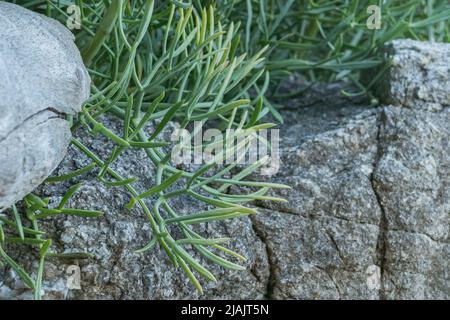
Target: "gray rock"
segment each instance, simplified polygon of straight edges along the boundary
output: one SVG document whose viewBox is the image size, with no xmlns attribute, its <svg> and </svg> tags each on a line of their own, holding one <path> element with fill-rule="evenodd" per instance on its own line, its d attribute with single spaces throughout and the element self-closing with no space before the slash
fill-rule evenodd
<svg viewBox="0 0 450 320">
<path fill-rule="evenodd" d="M 128 212 L 123 207 L 129 196 L 120 189 L 106 189 L 94 180 L 94 174 L 83 177 L 84 185 L 69 204 L 77 207 L 105 210 L 106 216 L 100 219 L 62 218 L 48 221 L 44 227 L 58 240 L 56 246 L 61 253 L 83 250 L 96 254 L 97 260 L 61 262 L 56 260 L 48 264 L 45 286 L 46 298 L 54 299 L 71 298 L 144 298 L 148 299 L 205 298 L 230 299 L 238 298 L 309 299 L 450 299 L 450 143 L 449 138 L 450 108 L 432 101 L 428 104 L 421 100 L 421 107 L 393 105 L 373 109 L 367 101 L 348 99 L 338 94 L 343 84 L 315 85 L 307 95 L 284 104 L 295 108 L 282 110 L 286 122 L 281 131 L 282 164 L 280 172 L 271 180 L 291 185 L 292 189 L 273 192 L 288 199 L 288 203 L 257 202 L 260 215 L 204 227 L 198 230 L 205 235 L 230 236 L 237 240 L 233 244 L 235 250 L 247 256 L 247 272 L 230 272 L 211 266 L 220 281 L 205 285 L 205 294 L 198 297 L 181 272 L 170 265 L 164 253 L 157 249 L 142 256 L 132 254 L 132 250 L 146 243 L 151 235 L 142 212 L 138 209 Z M 140 190 L 152 183 L 153 169 L 140 152 L 134 151 L 114 164 L 114 168 L 126 176 L 137 176 L 141 178 L 135 186 Z M 11 298 L 26 298 L 29 293 L 6 268 L 0 286 L 0 295 Z M 89 164 L 88 159 L 71 149 L 56 174 L 62 174 Z M 65 283 L 68 264 L 80 264 L 83 290 L 68 290 Z M 93 139 L 80 130 L 76 135 L 104 158 L 111 146 L 101 139 Z M 42 186 L 39 191 L 55 204 L 72 183 Z M 180 212 L 197 210 L 202 205 L 188 198 L 174 204 Z M 18 253 L 18 257 L 28 268 L 30 261 Z M 299 82 L 292 81 L 290 86 L 298 86 Z"/>
<path fill-rule="evenodd" d="M 316 115 L 311 118 L 311 111 L 300 109 L 296 118 L 294 113 L 289 113 L 290 123 L 296 123 L 287 129 L 289 133 L 285 143 L 282 169 L 277 180 L 293 186 L 293 190 L 277 193 L 291 200 L 285 204 L 259 203 L 266 208 L 265 213 L 254 218 L 255 227 L 266 245 L 271 266 L 271 288 L 269 296 L 274 298 L 411 299 L 450 299 L 449 239 L 450 235 L 450 139 L 448 98 L 450 91 L 448 74 L 442 74 L 443 66 L 449 66 L 448 46 L 431 44 L 429 50 L 425 44 L 408 41 L 396 41 L 391 44 L 392 60 L 397 62 L 391 70 L 385 84 L 404 105 L 390 106 L 364 111 L 348 118 L 345 107 L 338 107 L 346 117 L 344 121 L 335 118 L 331 99 L 328 106 L 312 111 Z M 428 52 L 429 65 L 422 65 L 422 82 L 416 81 L 410 67 L 423 52 Z M 314 130 L 311 136 L 311 123 L 319 123 L 328 130 Z M 421 92 L 420 96 L 415 96 L 410 92 Z M 380 271 L 373 278 L 372 270 Z"/>
<path fill-rule="evenodd" d="M 450 105 L 450 68 L 449 64 L 450 58 L 450 44 L 446 43 L 433 43 L 408 40 L 395 40 L 386 46 L 384 52 L 385 60 L 393 62 L 387 73 L 385 73 L 378 89 L 378 94 L 384 103 L 389 104 L 401 105 L 415 109 L 424 108 L 430 110 L 437 109 Z"/>
<path fill-rule="evenodd" d="M 386 298 L 420 299 L 448 299 L 450 294 L 449 260 L 450 240 L 450 129 L 448 124 L 450 120 L 450 109 L 446 108 L 436 113 L 412 110 L 391 106 L 384 109 L 380 129 L 380 157 L 375 168 L 373 180 L 383 211 L 383 218 L 380 248 L 384 256 L 382 262 L 384 272 L 383 277 Z"/>
<path fill-rule="evenodd" d="M 0 158 L 0 211 L 19 200 L 41 183 L 55 168 L 64 156 L 70 137 L 69 125 L 60 115 L 79 112 L 83 102 L 89 95 L 90 80 L 74 42 L 74 36 L 59 23 L 44 16 L 37 14 L 11 3 L 0 2 Z"/>
<path fill-rule="evenodd" d="M 259 203 L 265 210 L 254 218 L 254 224 L 267 248 L 271 269 L 269 297 L 280 299 L 336 299 L 446 299 L 450 298 L 449 260 L 450 196 L 450 160 L 449 129 L 450 113 L 448 108 L 438 113 L 409 110 L 402 107 L 389 106 L 379 110 L 367 111 L 355 117 L 341 128 L 321 133 L 307 139 L 297 147 L 289 147 L 284 150 L 282 170 L 277 181 L 293 185 L 293 190 L 276 193 L 288 198 L 290 202 L 285 204 Z M 373 267 L 380 270 L 376 285 L 370 285 L 368 273 Z M 307 118 L 298 122 L 296 133 L 300 129 Z M 299 132 L 299 140 L 304 139 Z"/>
</svg>

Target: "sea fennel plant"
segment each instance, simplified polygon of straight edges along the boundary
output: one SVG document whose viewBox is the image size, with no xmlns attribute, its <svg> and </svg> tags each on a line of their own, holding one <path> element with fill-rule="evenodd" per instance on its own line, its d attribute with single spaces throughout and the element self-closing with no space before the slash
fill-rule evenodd
<svg viewBox="0 0 450 320">
<path fill-rule="evenodd" d="M 190 251 L 194 250 L 205 259 L 228 269 L 239 270 L 244 268 L 232 260 L 245 258 L 223 246 L 229 239 L 207 239 L 193 230 L 193 225 L 257 213 L 254 208 L 245 207 L 245 203 L 255 200 L 285 201 L 265 195 L 272 188 L 287 188 L 279 184 L 246 180 L 247 176 L 267 163 L 267 156 L 239 171 L 239 158 L 221 167 L 208 162 L 194 170 L 187 170 L 172 164 L 170 142 L 163 139 L 162 133 L 171 121 L 179 121 L 181 129 L 191 127 L 195 120 L 206 127 L 211 121 L 236 139 L 241 138 L 240 143 L 226 152 L 249 149 L 256 136 L 242 133 L 274 127 L 269 123 L 260 123 L 264 90 L 255 85 L 265 72 L 263 66 L 265 47 L 251 56 L 239 52 L 240 26 L 228 21 L 222 22 L 213 5 L 200 7 L 177 1 L 134 1 L 114 0 L 110 1 L 77 1 L 81 15 L 81 30 L 75 33 L 77 42 L 92 79 L 92 94 L 77 117 L 67 119 L 72 122 L 73 146 L 92 160 L 91 164 L 67 175 L 49 178 L 45 183 L 58 183 L 97 169 L 97 178 L 107 186 L 124 188 L 132 197 L 127 207 L 139 206 L 148 219 L 152 232 L 147 243 L 136 253 L 146 252 L 157 244 L 164 250 L 174 266 L 183 270 L 200 293 L 202 289 L 198 276 L 214 281 L 216 277 Z M 36 298 L 40 298 L 45 258 L 56 253 L 51 250 L 51 240 L 43 240 L 43 234 L 38 227 L 38 221 L 59 214 L 69 214 L 92 217 L 101 216 L 100 212 L 64 208 L 68 200 L 80 188 L 78 184 L 70 188 L 57 208 L 48 208 L 48 201 L 31 194 L 25 201 L 26 218 L 33 223 L 29 229 L 5 216 L 1 217 L 4 226 L 9 228 L 8 233 L 28 233 L 29 237 L 19 239 L 17 243 L 37 245 L 40 250 L 41 263 L 35 279 L 1 250 L 3 258 L 35 292 Z M 156 170 L 155 185 L 149 185 L 147 191 L 139 193 L 133 185 L 135 177 L 120 175 L 110 167 L 129 148 L 139 148 L 144 150 Z M 70 19 L 65 10 L 71 1 L 15 1 L 29 8 L 64 22 Z M 77 139 L 77 130 L 86 130 L 93 135 L 102 134 L 115 144 L 108 157 L 102 158 Z M 188 196 L 208 205 L 208 210 L 181 215 L 171 205 L 181 196 Z M 123 132 L 114 132 L 102 122 L 103 116 L 114 117 L 123 124 Z M 236 195 L 228 193 L 232 186 L 247 187 L 249 193 Z M 201 146 L 202 150 L 219 142 L 212 141 Z M 1 243 L 15 238 L 2 234 Z M 14 208 L 10 211 L 19 221 L 20 213 Z M 153 130 L 148 132 L 148 123 L 153 123 Z M 214 158 L 225 157 L 220 151 Z"/>
</svg>

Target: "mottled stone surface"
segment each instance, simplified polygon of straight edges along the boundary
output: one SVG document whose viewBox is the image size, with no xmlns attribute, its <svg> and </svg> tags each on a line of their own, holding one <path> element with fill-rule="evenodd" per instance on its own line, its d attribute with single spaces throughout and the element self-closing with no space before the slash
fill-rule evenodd
<svg viewBox="0 0 450 320">
<path fill-rule="evenodd" d="M 425 112 L 390 106 L 384 109 L 380 128 L 380 157 L 374 173 L 374 185 L 380 200 L 384 214 L 382 245 L 384 272 L 385 298 L 393 298 L 450 299 L 450 293 L 450 144 L 450 109 L 446 108 L 439 112 Z"/>
<path fill-rule="evenodd" d="M 410 40 L 395 40 L 388 44 L 384 51 L 384 55 L 387 61 L 391 61 L 391 66 L 388 71 L 383 76 L 382 85 L 378 87 L 378 94 L 384 103 L 389 104 L 402 105 L 406 107 L 416 108 L 421 108 L 429 110 L 440 109 L 444 106 L 450 106 L 450 44 L 446 43 L 433 43 Z"/>
<path fill-rule="evenodd" d="M 89 95 L 90 80 L 74 42 L 74 36 L 59 23 L 44 16 L 37 14 L 11 3 L 0 2 L 0 211 L 22 198 L 40 184 L 55 168 L 64 157 L 70 138 L 69 126 L 65 120 L 61 119 L 61 114 L 73 114 L 79 111 L 83 102 Z"/>
<path fill-rule="evenodd" d="M 392 60 L 397 62 L 389 72 L 389 84 L 394 95 L 404 91 L 404 105 L 391 105 L 349 116 L 345 107 L 339 107 L 344 117 L 344 122 L 337 119 L 322 120 L 335 113 L 330 109 L 314 109 L 315 117 L 302 109 L 296 119 L 293 111 L 289 115 L 288 137 L 285 144 L 282 169 L 276 180 L 295 187 L 292 191 L 280 192 L 291 201 L 285 204 L 259 203 L 269 211 L 254 218 L 255 225 L 267 245 L 271 264 L 271 294 L 272 298 L 417 299 L 450 299 L 449 235 L 450 219 L 450 110 L 447 106 L 450 74 L 443 72 L 443 66 L 449 66 L 448 45 L 432 44 L 428 49 L 427 44 L 408 41 L 396 41 L 389 46 Z M 418 70 L 407 66 L 419 63 L 417 58 L 427 51 L 427 59 Z M 420 71 L 421 81 L 413 81 L 411 70 Z M 311 130 L 311 123 L 317 123 L 328 130 Z M 421 96 L 408 95 L 412 86 Z"/>
<path fill-rule="evenodd" d="M 379 226 L 382 213 L 372 186 L 371 177 L 377 151 L 377 128 L 378 110 L 367 107 L 358 114 L 347 119 L 348 109 L 353 106 L 341 107 L 334 106 L 332 101 L 321 108 L 308 107 L 300 113 L 292 130 L 302 142 L 297 145 L 291 134 L 292 145 L 284 144 L 282 169 L 275 181 L 291 185 L 294 189 L 279 192 L 290 201 L 282 204 L 268 203 L 259 203 L 265 210 L 253 219 L 256 227 L 267 246 L 272 267 L 270 297 L 278 299 L 379 299 L 379 291 L 370 289 L 366 284 L 368 268 L 379 264 L 378 249 Z M 309 135 L 308 128 L 311 119 L 305 114 L 318 116 L 331 129 L 317 134 Z"/>
<path fill-rule="evenodd" d="M 437 113 L 410 110 L 402 107 L 388 106 L 380 109 L 362 113 L 342 128 L 320 134 L 296 147 L 285 150 L 283 170 L 276 181 L 291 184 L 295 189 L 280 193 L 291 200 L 287 204 L 260 203 L 266 210 L 254 219 L 255 225 L 267 245 L 271 264 L 271 293 L 272 298 L 371 299 L 450 299 L 449 233 L 450 223 L 450 156 L 449 131 L 450 112 L 449 108 Z M 368 275 L 374 267 L 380 270 L 379 287 L 368 285 Z M 361 115 L 365 120 L 359 123 Z"/>
<path fill-rule="evenodd" d="M 205 295 L 198 296 L 182 274 L 168 263 L 165 253 L 158 249 L 141 256 L 132 254 L 132 250 L 145 244 L 150 236 L 143 213 L 136 209 L 130 212 L 122 208 L 129 198 L 122 189 L 106 189 L 90 176 L 83 177 L 84 185 L 70 204 L 78 207 L 105 210 L 105 217 L 96 219 L 67 218 L 49 221 L 45 228 L 55 235 L 58 251 L 86 250 L 97 255 L 97 260 L 61 262 L 55 261 L 49 264 L 45 286 L 46 298 L 137 298 L 160 299 L 172 298 L 329 299 L 450 299 L 450 109 L 445 105 L 429 108 L 425 102 L 417 105 L 390 105 L 374 108 L 365 100 L 351 100 L 340 95 L 341 84 L 315 85 L 305 96 L 283 103 L 288 107 L 281 111 L 286 121 L 281 130 L 282 163 L 280 172 L 271 180 L 291 185 L 292 189 L 273 193 L 288 199 L 289 203 L 258 202 L 259 215 L 201 228 L 199 232 L 209 235 L 234 237 L 233 248 L 248 257 L 245 272 L 230 272 L 211 266 L 220 281 L 205 285 Z M 134 152 L 114 165 L 121 174 L 141 177 L 138 188 L 152 182 L 153 170 L 142 153 Z M 20 289 L 21 284 L 5 271 L 0 288 L 2 297 L 23 297 L 30 294 Z M 68 264 L 80 264 L 83 290 L 68 290 L 65 285 Z M 71 149 L 56 173 L 60 174 L 86 165 L 90 162 Z M 79 131 L 79 138 L 103 155 L 109 147 L 102 140 L 94 139 Z M 55 203 L 71 183 L 40 188 L 43 195 L 51 195 Z M 178 210 L 194 211 L 200 205 L 187 199 L 176 203 Z M 303 84 L 293 80 L 290 87 Z"/>
</svg>

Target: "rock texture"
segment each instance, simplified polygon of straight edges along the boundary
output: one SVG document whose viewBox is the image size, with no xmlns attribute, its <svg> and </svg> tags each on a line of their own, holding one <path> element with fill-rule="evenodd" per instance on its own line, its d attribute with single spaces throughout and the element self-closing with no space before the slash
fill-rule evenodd
<svg viewBox="0 0 450 320">
<path fill-rule="evenodd" d="M 354 116 L 345 115 L 344 122 L 336 125 L 333 108 L 313 107 L 316 115 L 311 117 L 303 108 L 285 135 L 284 164 L 277 180 L 293 186 L 295 190 L 283 193 L 291 202 L 281 205 L 266 203 L 259 204 L 267 209 L 263 215 L 255 217 L 254 222 L 257 230 L 266 243 L 271 267 L 270 298 L 367 299 L 450 299 L 450 177 L 450 109 L 447 107 L 450 73 L 442 73 L 449 64 L 449 45 L 431 45 L 410 41 L 395 41 L 389 46 L 394 67 L 388 71 L 389 85 L 382 95 L 398 97 L 405 105 L 390 105 L 374 110 L 363 111 Z M 311 123 L 319 123 L 324 130 L 310 134 Z M 411 92 L 421 92 L 415 104 Z M 317 121 L 316 118 L 328 118 L 329 121 Z M 407 67 L 403 69 L 400 64 L 401 58 Z M 340 112 L 349 114 L 341 106 Z M 426 66 L 424 59 L 431 62 Z M 411 70 L 422 71 L 415 74 Z"/>
<path fill-rule="evenodd" d="M 450 294 L 449 237 L 450 193 L 449 167 L 450 161 L 449 129 L 450 113 L 448 109 L 438 113 L 426 113 L 389 105 L 379 110 L 369 110 L 358 115 L 344 126 L 312 137 L 297 147 L 285 150 L 284 166 L 291 169 L 281 171 L 279 181 L 295 186 L 293 191 L 283 193 L 291 202 L 281 205 L 260 203 L 266 210 L 254 219 L 255 226 L 267 246 L 271 265 L 271 298 L 317 299 L 448 299 Z M 374 286 L 368 283 L 370 270 L 380 270 Z"/>
<path fill-rule="evenodd" d="M 205 295 L 198 296 L 181 273 L 168 264 L 165 254 L 158 249 L 142 256 L 132 254 L 131 250 L 144 244 L 150 236 L 142 212 L 136 209 L 130 213 L 122 209 L 129 197 L 120 189 L 106 189 L 89 177 L 84 177 L 84 186 L 70 204 L 78 207 L 105 210 L 105 218 L 87 220 L 73 217 L 48 222 L 46 228 L 56 235 L 58 251 L 86 250 L 97 255 L 97 260 L 81 260 L 64 263 L 53 260 L 49 265 L 45 284 L 46 298 L 136 298 L 155 299 L 178 298 L 261 299 L 450 299 L 450 108 L 435 99 L 432 109 L 424 100 L 417 104 L 389 105 L 378 108 L 370 107 L 367 101 L 349 100 L 339 94 L 342 84 L 315 85 L 306 95 L 289 102 L 282 112 L 286 121 L 281 132 L 282 163 L 280 172 L 272 179 L 292 186 L 292 190 L 282 190 L 276 194 L 290 199 L 288 203 L 257 202 L 261 214 L 212 227 L 205 226 L 200 232 L 235 237 L 234 249 L 248 257 L 246 272 L 231 272 L 212 267 L 220 282 L 205 285 Z M 115 164 L 117 171 L 151 180 L 152 172 L 143 155 L 138 152 Z M 29 293 L 23 290 L 14 276 L 5 270 L 0 292 L 3 297 L 28 297 Z M 81 268 L 82 290 L 68 290 L 65 285 L 67 266 L 78 263 Z M 58 169 L 57 174 L 88 165 L 87 159 L 72 150 Z M 57 202 L 59 197 L 70 184 L 60 186 L 45 186 L 41 188 L 42 195 L 53 195 L 52 201 Z M 103 141 L 94 139 L 80 131 L 80 138 L 101 154 L 108 148 Z M 415 53 L 425 50 L 426 44 L 405 41 L 392 44 L 401 48 L 409 45 Z M 186 199 L 178 204 L 179 210 L 191 210 L 199 204 Z M 402 85 L 409 86 L 409 80 L 393 84 L 401 90 Z M 391 79 L 404 79 L 392 69 Z M 293 81 L 290 86 L 304 85 L 299 81 Z M 435 74 L 430 69 L 427 76 L 434 78 Z M 419 56 L 410 53 L 411 60 Z M 423 86 L 430 84 L 425 77 Z"/>
<path fill-rule="evenodd" d="M 391 64 L 390 69 L 385 73 L 378 89 L 379 96 L 385 104 L 392 104 L 419 109 L 419 108 L 429 110 L 440 109 L 444 106 L 450 106 L 450 45 L 441 43 L 426 43 L 426 44 L 411 40 L 395 40 L 386 46 L 384 52 L 384 56 Z"/>
<path fill-rule="evenodd" d="M 59 23 L 44 16 L 37 14 L 11 3 L 0 2 L 0 207 L 0 211 L 19 200 L 41 183 L 56 167 L 64 157 L 71 136 L 67 122 L 61 118 L 61 114 L 73 114 L 79 111 L 83 102 L 89 95 L 90 80 L 74 42 L 74 36 Z"/>
</svg>

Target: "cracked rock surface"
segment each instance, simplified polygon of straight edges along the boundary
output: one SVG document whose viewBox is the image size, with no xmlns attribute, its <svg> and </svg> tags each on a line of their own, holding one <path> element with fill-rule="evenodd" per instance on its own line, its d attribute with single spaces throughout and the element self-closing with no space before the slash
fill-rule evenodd
<svg viewBox="0 0 450 320">
<path fill-rule="evenodd" d="M 384 94 L 405 95 L 396 101 L 405 104 L 390 105 L 375 109 L 359 110 L 353 107 L 351 116 L 345 106 L 333 106 L 336 100 L 288 113 L 289 122 L 283 152 L 283 163 L 277 181 L 293 186 L 293 190 L 279 192 L 291 201 L 285 204 L 260 203 L 265 213 L 254 218 L 255 227 L 266 243 L 271 269 L 269 298 L 322 299 L 450 299 L 450 287 L 450 110 L 448 104 L 450 72 L 446 69 L 450 64 L 450 45 L 421 43 L 407 40 L 393 42 L 388 48 L 395 65 L 388 73 L 390 90 Z M 326 130 L 310 130 L 311 122 Z M 402 69 L 401 62 L 410 67 Z M 341 120 L 335 116 L 342 112 Z M 411 92 L 421 93 L 414 97 Z M 322 122 L 316 118 L 329 119 Z"/>
<path fill-rule="evenodd" d="M 343 84 L 315 85 L 305 96 L 283 103 L 288 107 L 281 112 L 286 120 L 280 131 L 282 160 L 281 169 L 271 180 L 292 186 L 292 190 L 281 190 L 274 194 L 287 198 L 289 203 L 257 202 L 261 214 L 211 226 L 206 225 L 199 231 L 208 235 L 229 236 L 235 239 L 232 249 L 248 257 L 245 272 L 227 271 L 211 266 L 219 281 L 205 285 L 205 294 L 199 297 L 183 275 L 169 264 L 164 252 L 157 248 L 143 256 L 133 254 L 132 250 L 145 244 L 150 236 L 143 213 L 136 209 L 129 212 L 123 208 L 130 198 L 122 189 L 107 189 L 89 177 L 70 204 L 79 208 L 103 210 L 106 216 L 98 219 L 67 218 L 49 221 L 45 228 L 55 235 L 58 251 L 65 252 L 85 250 L 96 255 L 95 260 L 49 261 L 44 288 L 48 299 L 76 298 L 171 299 L 185 298 L 256 299 L 450 299 L 450 109 L 444 104 L 429 109 L 426 104 L 389 105 L 373 109 L 367 101 L 343 98 L 339 93 Z M 141 177 L 143 186 L 151 181 L 153 174 L 144 154 L 134 150 L 126 159 L 115 163 L 116 171 Z M 0 296 L 26 298 L 31 296 L 6 268 L 0 275 Z M 56 174 L 62 174 L 90 163 L 71 148 Z M 82 290 L 70 290 L 65 287 L 67 266 L 77 263 L 81 268 Z M 109 147 L 103 141 L 80 132 L 78 137 L 102 155 Z M 42 194 L 53 196 L 56 203 L 71 183 L 41 187 Z M 187 199 L 177 204 L 179 210 L 193 211 L 199 205 Z M 303 86 L 302 81 L 292 80 L 290 87 Z M 415 52 L 420 52 L 423 44 L 415 42 Z"/>
<path fill-rule="evenodd" d="M 74 36 L 58 22 L 13 4 L 0 1 L 0 211 L 21 199 L 35 188 L 54 170 L 64 157 L 71 136 L 68 123 L 61 118 L 61 114 L 73 114 L 79 111 L 83 102 L 89 95 L 90 80 L 74 42 Z"/>
<path fill-rule="evenodd" d="M 450 299 L 449 261 L 450 195 L 450 130 L 448 124 L 450 120 L 450 109 L 437 113 L 409 110 L 399 106 L 389 106 L 376 110 L 366 110 L 338 128 L 311 137 L 298 146 L 284 149 L 282 169 L 276 180 L 292 185 L 294 190 L 279 192 L 291 201 L 285 204 L 259 203 L 264 209 L 262 214 L 254 217 L 254 224 L 266 245 L 271 267 L 270 297 L 277 299 L 291 298 L 298 299 Z M 297 126 L 296 132 L 300 131 L 305 117 Z"/>
</svg>

